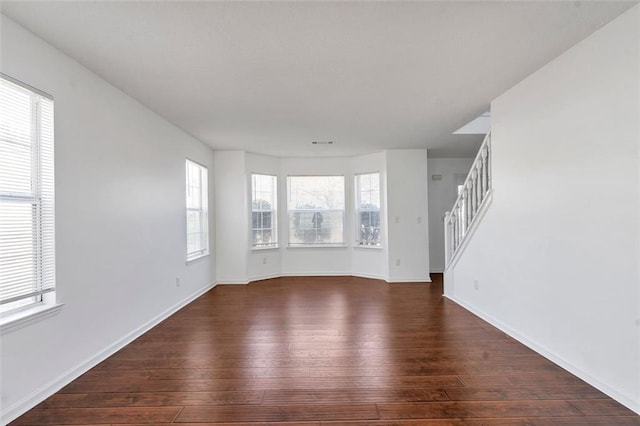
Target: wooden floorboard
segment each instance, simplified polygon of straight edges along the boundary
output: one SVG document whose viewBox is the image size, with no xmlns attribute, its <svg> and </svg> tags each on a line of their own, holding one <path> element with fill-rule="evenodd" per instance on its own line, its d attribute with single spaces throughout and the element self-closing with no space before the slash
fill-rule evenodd
<svg viewBox="0 0 640 426">
<path fill-rule="evenodd" d="M 289 277 L 262 281 L 245 286 L 218 286 L 68 385 L 10 425 L 183 425 L 188 426 L 260 424 L 338 425 L 640 425 L 640 417 L 623 406 L 443 297 L 441 276 L 435 275 L 433 284 L 387 284 L 381 281 L 350 277 Z"/>
</svg>

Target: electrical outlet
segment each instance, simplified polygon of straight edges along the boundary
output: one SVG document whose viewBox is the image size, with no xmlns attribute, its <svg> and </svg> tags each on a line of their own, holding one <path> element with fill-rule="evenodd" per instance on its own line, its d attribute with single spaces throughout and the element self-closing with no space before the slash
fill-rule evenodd
<svg viewBox="0 0 640 426">
<path fill-rule="evenodd" d="M 177 276 L 175 281 L 176 283 L 176 287 L 180 287 L 181 285 L 181 280 L 179 276 Z"/>
<path fill-rule="evenodd" d="M 475 290 L 479 290 L 479 284 L 478 280 L 474 280 L 474 288 Z"/>
<path fill-rule="evenodd" d="M 267 258 L 265 257 L 263 257 L 262 262 L 262 264 L 267 264 Z"/>
<path fill-rule="evenodd" d="M 394 221 L 397 224 L 401 223 L 400 222 L 400 216 L 395 216 Z"/>
<path fill-rule="evenodd" d="M 400 266 L 401 262 L 401 261 L 399 258 L 395 260 L 395 266 Z"/>
<path fill-rule="evenodd" d="M 423 217 L 419 216 L 417 218 L 417 224 L 422 224 L 422 218 Z"/>
</svg>

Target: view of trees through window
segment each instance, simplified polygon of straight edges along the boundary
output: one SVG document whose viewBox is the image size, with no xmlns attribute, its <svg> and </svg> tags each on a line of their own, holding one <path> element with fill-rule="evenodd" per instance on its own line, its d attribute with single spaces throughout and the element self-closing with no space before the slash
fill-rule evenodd
<svg viewBox="0 0 640 426">
<path fill-rule="evenodd" d="M 324 245 L 344 244 L 344 227 L 345 189 L 343 176 L 288 176 L 288 183 L 289 245 Z"/>
<path fill-rule="evenodd" d="M 381 229 L 380 210 L 380 177 L 379 173 L 364 174 L 357 175 L 355 179 L 356 183 L 357 237 L 357 243 L 362 246 L 380 246 Z"/>
<path fill-rule="evenodd" d="M 277 246 L 277 220 L 276 215 L 277 193 L 276 186 L 277 180 L 276 176 L 256 174 L 252 174 L 252 243 L 254 247 L 272 247 Z"/>
</svg>

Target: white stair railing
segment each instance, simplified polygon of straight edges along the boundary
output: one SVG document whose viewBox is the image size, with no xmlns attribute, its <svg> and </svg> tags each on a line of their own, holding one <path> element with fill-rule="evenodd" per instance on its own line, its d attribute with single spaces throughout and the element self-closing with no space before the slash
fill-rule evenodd
<svg viewBox="0 0 640 426">
<path fill-rule="evenodd" d="M 445 213 L 445 257 L 447 266 L 454 257 L 464 241 L 476 218 L 491 191 L 491 134 L 489 131 L 486 136 L 472 165 L 469 173 L 450 212 Z"/>
</svg>

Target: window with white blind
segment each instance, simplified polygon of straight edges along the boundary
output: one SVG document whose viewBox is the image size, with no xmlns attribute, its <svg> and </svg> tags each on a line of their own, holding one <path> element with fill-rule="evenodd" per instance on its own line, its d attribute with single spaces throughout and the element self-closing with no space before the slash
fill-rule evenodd
<svg viewBox="0 0 640 426">
<path fill-rule="evenodd" d="M 186 162 L 186 199 L 187 251 L 186 255 L 187 261 L 191 261 L 209 254 L 208 227 L 208 171 L 206 167 L 187 159 Z"/>
<path fill-rule="evenodd" d="M 288 192 L 289 246 L 306 246 L 343 245 L 345 241 L 344 236 L 345 188 L 344 176 L 288 176 Z"/>
<path fill-rule="evenodd" d="M 358 246 L 367 247 L 379 247 L 381 244 L 381 221 L 380 212 L 381 208 L 380 195 L 380 173 L 370 173 L 368 174 L 360 174 L 355 176 L 356 200 L 356 241 Z"/>
<path fill-rule="evenodd" d="M 55 302 L 55 254 L 54 231 L 54 114 L 52 97 L 3 75 L 0 79 L 0 314 L 4 316 L 40 304 Z"/>
<path fill-rule="evenodd" d="M 255 248 L 262 248 L 277 247 L 278 240 L 277 233 L 277 177 L 271 175 L 251 174 L 252 190 L 252 246 Z"/>
</svg>

